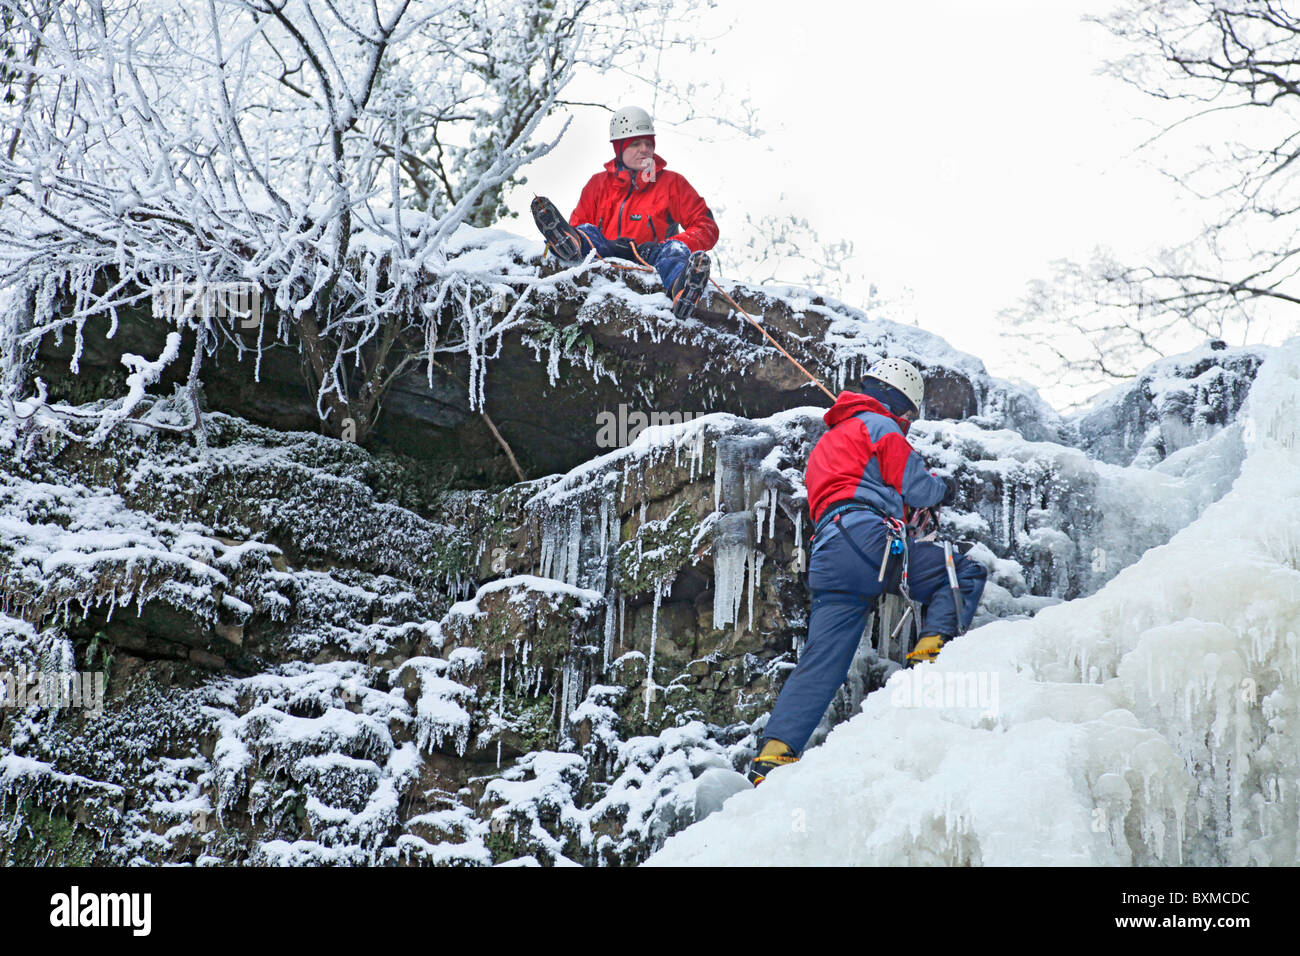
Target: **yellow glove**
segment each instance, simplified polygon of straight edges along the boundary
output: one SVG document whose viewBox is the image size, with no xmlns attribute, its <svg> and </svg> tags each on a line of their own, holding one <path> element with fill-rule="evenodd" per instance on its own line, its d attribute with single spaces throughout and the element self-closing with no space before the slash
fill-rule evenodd
<svg viewBox="0 0 1300 956">
<path fill-rule="evenodd" d="M 943 638 L 939 635 L 935 634 L 921 637 L 912 651 L 905 656 L 910 666 L 917 663 L 933 661 L 940 651 L 944 643 Z"/>
</svg>

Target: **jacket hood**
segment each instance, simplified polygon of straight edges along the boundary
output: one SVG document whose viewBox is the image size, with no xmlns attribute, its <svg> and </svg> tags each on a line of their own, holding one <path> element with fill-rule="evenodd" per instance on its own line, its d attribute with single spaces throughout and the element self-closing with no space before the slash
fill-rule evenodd
<svg viewBox="0 0 1300 956">
<path fill-rule="evenodd" d="M 608 161 L 605 165 L 605 169 L 613 177 L 627 181 L 627 176 L 631 171 L 628 167 L 622 166 L 619 158 L 615 158 Z M 653 157 L 655 165 L 656 177 L 666 168 L 667 163 L 659 154 L 655 153 Z"/>
<path fill-rule="evenodd" d="M 912 424 L 905 418 L 895 415 L 877 399 L 863 394 L 847 391 L 841 391 L 833 405 L 823 416 L 826 424 L 831 427 L 860 413 L 867 412 L 883 415 L 896 423 L 905 436 Z"/>
</svg>

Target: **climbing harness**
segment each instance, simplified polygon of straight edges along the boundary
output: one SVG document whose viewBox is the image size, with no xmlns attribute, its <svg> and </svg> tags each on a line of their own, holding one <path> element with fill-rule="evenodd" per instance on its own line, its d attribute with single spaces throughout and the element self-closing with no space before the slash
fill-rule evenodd
<svg viewBox="0 0 1300 956">
<path fill-rule="evenodd" d="M 932 538 L 938 521 L 929 509 L 917 509 L 906 522 L 888 515 L 866 503 L 849 500 L 832 503 L 825 511 L 813 530 L 813 539 L 833 524 L 849 547 L 869 568 L 877 566 L 841 524 L 844 515 L 867 509 L 878 517 L 887 528 L 885 545 L 878 565 L 877 582 L 883 586 L 878 593 L 870 596 L 858 592 L 832 590 L 813 592 L 814 599 L 827 603 L 873 604 L 887 594 L 898 594 L 903 600 L 906 608 L 885 639 L 882 631 L 883 644 L 886 650 L 911 619 L 920 622 L 918 603 L 911 596 L 909 581 L 909 533 L 928 532 Z M 942 544 L 946 571 L 953 598 L 959 636 L 966 633 L 963 610 L 964 602 L 955 567 L 953 543 L 945 540 Z"/>
<path fill-rule="evenodd" d="M 822 603 L 861 604 L 879 613 L 879 599 L 888 594 L 898 594 L 905 603 L 905 610 L 886 637 L 883 631 L 889 624 L 881 620 L 882 653 L 888 654 L 888 647 L 899 634 L 913 615 L 919 620 L 916 603 L 911 597 L 908 576 L 909 571 L 908 528 L 905 523 L 866 503 L 849 500 L 832 503 L 824 512 L 813 531 L 813 539 L 833 524 L 850 548 L 868 568 L 877 566 L 855 541 L 841 523 L 846 514 L 864 510 L 873 512 L 887 528 L 885 545 L 879 564 L 877 580 L 883 586 L 879 592 L 871 594 L 853 591 L 827 590 L 812 592 L 814 600 Z"/>
</svg>

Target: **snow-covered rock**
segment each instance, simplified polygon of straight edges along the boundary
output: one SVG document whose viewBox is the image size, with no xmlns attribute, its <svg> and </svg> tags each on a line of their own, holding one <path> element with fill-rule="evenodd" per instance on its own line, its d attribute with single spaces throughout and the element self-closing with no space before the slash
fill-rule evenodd
<svg viewBox="0 0 1300 956">
<path fill-rule="evenodd" d="M 1258 368 L 1272 350 L 1264 346 L 1228 348 L 1221 342 L 1211 342 L 1201 348 L 1154 362 L 1131 381 L 1110 390 L 1068 421 L 1078 435 L 1078 445 L 1094 457 L 1113 464 L 1152 466 L 1179 450 L 1200 442 L 1232 423 L 1247 397 Z"/>
</svg>

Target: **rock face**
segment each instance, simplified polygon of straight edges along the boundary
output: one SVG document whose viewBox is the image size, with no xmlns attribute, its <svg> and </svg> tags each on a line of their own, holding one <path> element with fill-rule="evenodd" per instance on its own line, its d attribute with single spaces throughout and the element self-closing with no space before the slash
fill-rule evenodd
<svg viewBox="0 0 1300 956">
<path fill-rule="evenodd" d="M 1144 370 L 1135 380 L 1111 392 L 1072 420 L 1079 446 L 1098 459 L 1115 464 L 1152 466 L 1180 449 L 1199 443 L 1232 422 L 1244 403 L 1260 365 L 1271 350 L 1267 347 L 1227 348 L 1220 342 L 1212 342 L 1198 350 L 1159 361 Z"/>
<path fill-rule="evenodd" d="M 754 419 L 825 397 L 714 288 L 689 322 L 674 320 L 657 278 L 598 265 L 585 273 L 534 292 L 517 325 L 479 349 L 487 358 L 483 394 L 486 410 L 530 478 L 566 471 L 612 448 L 602 424 L 609 417 L 657 416 L 665 420 L 722 411 Z M 725 293 L 833 391 L 856 382 L 871 363 L 887 354 L 907 358 L 927 373 L 926 416 L 935 419 L 988 415 L 1033 439 L 1060 440 L 1053 413 L 1027 391 L 990 378 L 979 361 L 919 328 L 899 325 L 804 291 L 771 292 L 729 284 Z M 396 379 L 384 402 L 384 413 L 368 447 L 430 462 L 440 486 L 480 487 L 518 480 L 481 414 L 470 407 L 471 349 L 448 352 L 431 371 L 425 362 Z M 298 341 L 289 330 L 279 339 L 269 318 L 266 328 L 234 328 L 205 362 L 205 407 L 284 431 L 321 431 L 314 398 L 304 384 Z M 37 371 L 57 397 L 79 403 L 122 393 L 122 352 L 158 356 L 169 328 L 144 310 L 122 312 L 110 339 L 108 320 L 89 320 L 81 332 L 80 376 L 69 371 L 75 338 L 41 341 Z M 521 275 L 543 279 L 555 274 L 554 264 L 523 253 L 519 247 L 542 248 L 501 233 L 466 228 L 459 234 L 456 260 L 507 265 Z M 164 391 L 183 380 L 190 363 L 189 338 L 161 384 Z M 493 309 L 506 313 L 518 297 L 502 294 Z"/>
<path fill-rule="evenodd" d="M 0 669 L 16 675 L 0 709 L 0 862 L 489 864 L 506 862 L 634 864 L 739 789 L 765 719 L 806 635 L 808 516 L 802 469 L 824 426 L 822 396 L 744 321 L 712 310 L 691 323 L 673 323 L 660 293 L 597 276 L 559 296 L 529 329 L 505 341 L 488 377 L 489 412 L 530 472 L 548 476 L 506 485 L 496 452 L 442 454 L 483 426 L 460 389 L 403 382 L 373 448 L 255 423 L 228 362 L 205 382 L 209 402 L 249 414 L 207 413 L 205 457 L 185 438 L 128 425 L 97 450 L 55 439 L 20 456 L 12 426 L 1 432 Z M 945 533 L 968 540 L 992 574 L 979 622 L 1016 616 L 1093 589 L 1194 517 L 1230 484 L 1242 455 L 1233 407 L 1155 469 L 1121 468 L 1059 443 L 1073 432 L 1030 391 L 988 378 L 977 361 L 919 330 L 873 319 L 814 298 L 734 290 L 734 295 L 835 390 L 888 350 L 928 369 L 927 417 L 910 435 L 935 470 L 958 477 L 961 499 L 942 516 Z M 885 602 L 813 744 L 895 671 L 906 643 L 884 641 L 901 609 Z M 47 707 L 31 674 L 73 673 L 104 676 L 101 707 Z M 260 417 L 293 421 L 303 399 L 287 387 Z M 183 419 L 164 398 L 147 415 L 158 423 Z M 578 322 L 583 335 L 538 337 Z"/>
</svg>

